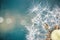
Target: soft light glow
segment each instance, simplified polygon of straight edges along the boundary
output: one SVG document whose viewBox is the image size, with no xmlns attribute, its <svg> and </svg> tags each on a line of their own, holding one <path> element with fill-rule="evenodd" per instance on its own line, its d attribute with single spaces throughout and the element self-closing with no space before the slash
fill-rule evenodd
<svg viewBox="0 0 60 40">
<path fill-rule="evenodd" d="M 0 17 L 0 23 L 3 23 L 4 20 L 3 17 Z"/>
<path fill-rule="evenodd" d="M 11 24 L 13 21 L 11 18 L 7 18 L 6 21 L 7 24 Z"/>
<path fill-rule="evenodd" d="M 6 20 L 1 24 L 0 28 L 1 26 L 1 32 L 7 32 L 13 29 L 14 27 L 15 21 L 13 17 L 9 17 L 4 19 Z"/>
</svg>

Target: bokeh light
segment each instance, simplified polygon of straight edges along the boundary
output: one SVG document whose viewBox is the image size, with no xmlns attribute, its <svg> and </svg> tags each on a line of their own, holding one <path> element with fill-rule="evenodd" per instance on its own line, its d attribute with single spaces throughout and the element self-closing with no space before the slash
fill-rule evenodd
<svg viewBox="0 0 60 40">
<path fill-rule="evenodd" d="M 2 39 L 3 40 L 44 40 L 48 39 L 46 40 L 51 39 L 49 40 L 53 39 L 52 40 L 59 40 L 60 38 L 60 36 L 59 37 L 58 39 L 57 39 L 57 35 L 55 34 L 59 34 L 60 35 L 60 31 L 59 29 L 58 31 L 58 25 L 60 28 L 60 1 L 58 0 L 1 0 L 0 15 L 0 33 L 1 37 L 0 35 L 0 40 Z M 56 29 L 57 27 L 57 32 L 55 28 L 56 24 L 57 25 Z M 54 31 L 49 31 L 52 30 Z M 49 39 L 48 37 L 49 35 Z M 56 39 L 55 38 L 56 35 Z"/>
<path fill-rule="evenodd" d="M 3 17 L 0 17 L 0 23 L 3 23 L 4 20 Z"/>
</svg>

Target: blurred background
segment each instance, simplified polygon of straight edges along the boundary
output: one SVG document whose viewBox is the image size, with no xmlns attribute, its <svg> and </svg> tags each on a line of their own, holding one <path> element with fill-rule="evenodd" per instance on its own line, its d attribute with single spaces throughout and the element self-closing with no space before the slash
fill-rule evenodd
<svg viewBox="0 0 60 40">
<path fill-rule="evenodd" d="M 60 9 L 60 0 L 0 0 L 0 40 L 27 40 L 26 37 L 26 36 L 28 33 L 28 31 L 26 27 L 24 26 L 27 25 L 32 25 L 32 23 L 31 18 L 35 17 L 35 14 L 28 14 L 30 13 L 30 9 L 33 8 L 34 5 L 40 4 L 41 1 L 41 5 L 42 7 L 46 6 L 47 2 L 50 9 L 51 11 L 54 7 L 58 6 Z"/>
</svg>

